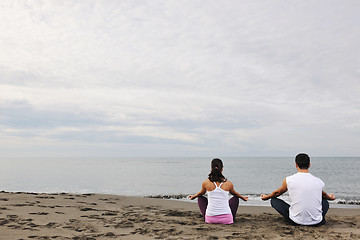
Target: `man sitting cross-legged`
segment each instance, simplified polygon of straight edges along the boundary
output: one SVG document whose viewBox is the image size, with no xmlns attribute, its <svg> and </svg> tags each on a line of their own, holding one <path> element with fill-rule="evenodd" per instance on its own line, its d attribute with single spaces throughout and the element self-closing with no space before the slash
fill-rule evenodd
<svg viewBox="0 0 360 240">
<path fill-rule="evenodd" d="M 325 185 L 322 180 L 314 176 L 309 173 L 310 159 L 307 154 L 301 153 L 296 156 L 295 160 L 295 164 L 298 172 L 295 174 L 284 179 L 281 187 L 270 194 L 269 195 L 261 194 L 261 199 L 266 200 L 271 199 L 271 206 L 288 220 L 291 224 L 298 225 L 316 225 L 316 226 L 325 224 L 325 216 L 329 208 L 328 200 L 334 200 L 335 196 L 332 194 L 328 194 L 322 190 Z M 284 201 L 276 198 L 287 191 L 289 191 L 290 205 Z"/>
</svg>

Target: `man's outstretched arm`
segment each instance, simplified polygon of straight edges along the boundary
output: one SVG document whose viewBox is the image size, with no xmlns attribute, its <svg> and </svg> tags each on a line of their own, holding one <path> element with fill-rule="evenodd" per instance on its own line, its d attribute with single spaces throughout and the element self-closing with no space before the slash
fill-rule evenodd
<svg viewBox="0 0 360 240">
<path fill-rule="evenodd" d="M 329 193 L 331 194 L 328 194 L 324 191 L 322 191 L 322 198 L 324 199 L 331 200 L 335 200 L 336 199 L 334 195 L 335 194 Z"/>
<path fill-rule="evenodd" d="M 281 195 L 287 191 L 288 190 L 287 187 L 286 179 L 284 179 L 282 183 L 282 186 L 281 187 L 270 194 L 269 195 L 261 194 L 261 199 L 263 200 L 267 200 L 271 198 L 280 196 Z"/>
</svg>

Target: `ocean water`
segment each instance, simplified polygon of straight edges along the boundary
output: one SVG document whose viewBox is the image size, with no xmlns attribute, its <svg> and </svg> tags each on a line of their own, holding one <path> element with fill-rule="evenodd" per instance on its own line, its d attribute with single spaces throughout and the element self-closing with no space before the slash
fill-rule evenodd
<svg viewBox="0 0 360 240">
<path fill-rule="evenodd" d="M 190 194 L 195 194 L 200 190 L 202 181 L 206 179 L 210 169 L 211 158 L 158 158 L 80 159 L 54 159 L 1 159 L 0 191 L 25 192 L 37 192 L 58 193 L 62 192 L 79 193 L 103 193 L 133 196 L 148 196 L 166 198 L 173 198 L 187 201 L 186 196 Z M 261 193 L 269 193 L 278 188 L 285 177 L 296 173 L 294 158 L 245 158 L 222 158 L 224 165 L 224 176 L 233 182 L 236 191 L 245 196 L 249 196 L 250 200 L 246 203 L 241 201 L 242 205 L 269 205 L 269 201 L 263 201 L 259 198 Z M 333 193 L 338 199 L 330 203 L 335 207 L 360 208 L 360 158 L 314 158 L 310 159 L 312 164 L 309 172 L 325 181 L 324 190 L 328 193 Z M 284 194 L 283 198 L 287 200 L 288 196 Z"/>
</svg>

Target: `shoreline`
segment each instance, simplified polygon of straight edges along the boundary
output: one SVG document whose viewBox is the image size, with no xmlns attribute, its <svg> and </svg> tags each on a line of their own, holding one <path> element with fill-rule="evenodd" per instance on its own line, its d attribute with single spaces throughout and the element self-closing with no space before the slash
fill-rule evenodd
<svg viewBox="0 0 360 240">
<path fill-rule="evenodd" d="M 63 194 L 82 195 L 91 194 L 104 195 L 108 195 L 128 197 L 152 199 L 159 199 L 176 201 L 193 203 L 197 201 L 188 200 L 187 197 L 191 194 L 165 194 L 143 195 L 125 195 L 114 193 L 106 193 L 84 192 L 41 192 L 33 191 L 29 192 L 23 191 L 6 191 L 2 190 L 0 193 L 11 193 L 18 194 L 22 193 L 27 194 L 43 194 L 56 195 Z M 344 202 L 347 200 L 341 200 L 337 199 L 334 201 L 329 201 L 330 208 L 343 209 L 360 209 L 360 202 L 357 200 L 353 200 L 349 202 Z M 258 198 L 254 199 L 249 198 L 249 201 L 246 202 L 240 201 L 240 206 L 245 207 L 271 207 L 269 201 L 262 201 L 259 196 Z M 283 200 L 288 201 L 287 196 L 285 193 Z M 254 194 L 244 194 L 246 196 L 250 196 Z"/>
<path fill-rule="evenodd" d="M 255 201 L 252 199 L 248 199 L 251 201 L 246 202 L 240 201 L 240 206 L 247 207 L 271 207 L 269 201 L 255 200 Z M 139 197 L 148 198 L 172 200 L 177 201 L 190 202 L 194 202 L 194 201 L 184 198 L 186 197 L 180 198 L 176 196 L 178 195 L 163 195 L 165 196 L 159 195 L 149 195 L 147 196 L 139 196 Z M 356 203 L 346 203 L 348 204 L 342 203 L 336 203 L 333 201 L 329 201 L 330 207 L 330 208 L 343 209 L 359 209 L 360 211 L 360 204 Z M 252 202 L 256 202 L 258 203 L 260 202 L 262 204 L 257 204 Z M 128 196 L 131 197 L 136 197 L 138 196 Z M 288 201 L 288 198 L 283 200 Z M 176 197 L 171 197 L 174 196 Z"/>
<path fill-rule="evenodd" d="M 151 198 L 125 196 L 105 194 L 74 194 L 62 193 L 54 194 L 17 192 L 19 193 L 0 192 L 0 238 L 9 240 L 16 239 L 84 239 L 236 239 L 240 238 L 251 239 L 306 239 L 310 238 L 325 239 L 360 239 L 360 209 L 330 208 L 326 218 L 327 224 L 320 227 L 294 226 L 287 224 L 281 216 L 273 209 L 267 206 L 239 206 L 235 222 L 231 225 L 205 224 L 198 209 L 196 202 Z"/>
</svg>

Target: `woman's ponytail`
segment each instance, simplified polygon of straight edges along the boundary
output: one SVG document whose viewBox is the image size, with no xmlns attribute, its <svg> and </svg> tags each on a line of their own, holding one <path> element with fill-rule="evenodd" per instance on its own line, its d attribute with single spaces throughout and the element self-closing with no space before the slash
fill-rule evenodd
<svg viewBox="0 0 360 240">
<path fill-rule="evenodd" d="M 217 159 L 213 159 L 211 163 L 211 171 L 209 175 L 208 174 L 208 179 L 212 182 L 221 182 L 226 181 L 226 179 L 223 175 L 222 173 L 223 165 L 222 161 L 220 159 L 216 158 Z"/>
</svg>

